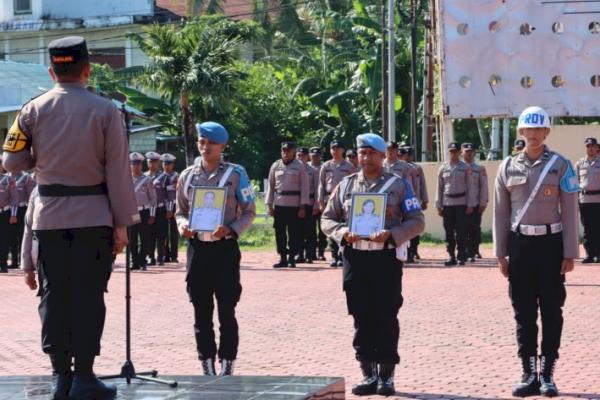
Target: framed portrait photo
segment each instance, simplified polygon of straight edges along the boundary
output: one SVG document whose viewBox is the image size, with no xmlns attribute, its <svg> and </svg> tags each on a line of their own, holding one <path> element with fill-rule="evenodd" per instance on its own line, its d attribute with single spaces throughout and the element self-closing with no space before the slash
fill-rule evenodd
<svg viewBox="0 0 600 400">
<path fill-rule="evenodd" d="M 227 188 L 215 187 L 193 187 L 192 206 L 190 210 L 189 222 L 189 229 L 198 232 L 213 232 L 218 226 L 223 224 L 225 208 L 225 203 L 227 196 Z"/>
<path fill-rule="evenodd" d="M 387 193 L 354 193 L 352 196 L 349 220 L 349 227 L 351 232 L 363 238 L 368 238 L 371 234 L 383 230 L 385 225 L 385 214 L 387 199 Z"/>
</svg>

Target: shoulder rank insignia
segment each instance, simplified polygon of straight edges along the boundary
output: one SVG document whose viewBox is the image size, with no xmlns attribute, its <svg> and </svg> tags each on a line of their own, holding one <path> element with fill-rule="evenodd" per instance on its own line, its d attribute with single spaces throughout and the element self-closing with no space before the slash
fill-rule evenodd
<svg viewBox="0 0 600 400">
<path fill-rule="evenodd" d="M 25 149 L 29 142 L 29 139 L 21 129 L 18 122 L 18 115 L 8 132 L 3 146 L 3 150 L 9 152 L 14 153 L 19 152 Z"/>
</svg>

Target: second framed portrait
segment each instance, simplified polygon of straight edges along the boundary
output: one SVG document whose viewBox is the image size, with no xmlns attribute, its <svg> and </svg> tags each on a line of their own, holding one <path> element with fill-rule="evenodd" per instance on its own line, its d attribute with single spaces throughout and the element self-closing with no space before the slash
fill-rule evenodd
<svg viewBox="0 0 600 400">
<path fill-rule="evenodd" d="M 189 218 L 190 224 L 189 229 L 198 232 L 213 232 L 218 226 L 223 224 L 225 206 L 225 202 L 227 197 L 227 188 L 215 187 L 194 187 L 193 190 L 192 206 Z"/>
<path fill-rule="evenodd" d="M 372 234 L 383 230 L 385 225 L 385 214 L 387 199 L 387 193 L 353 193 L 352 198 L 349 220 L 350 231 L 360 237 L 367 238 Z"/>
</svg>

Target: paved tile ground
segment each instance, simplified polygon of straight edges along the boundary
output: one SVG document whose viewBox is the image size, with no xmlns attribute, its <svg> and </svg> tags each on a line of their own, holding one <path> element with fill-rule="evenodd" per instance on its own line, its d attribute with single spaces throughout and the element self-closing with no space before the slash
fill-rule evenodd
<svg viewBox="0 0 600 400">
<path fill-rule="evenodd" d="M 516 353 L 512 313 L 507 295 L 507 285 L 490 258 L 459 268 L 440 267 L 440 261 L 444 256 L 442 247 L 422 247 L 421 254 L 427 259 L 418 265 L 405 267 L 404 276 L 405 305 L 401 311 L 401 364 L 396 373 L 397 398 L 433 399 L 437 398 L 472 399 L 510 398 L 510 388 L 520 374 Z M 347 391 L 360 376 L 351 346 L 352 330 L 351 318 L 346 314 L 344 294 L 341 290 L 341 269 L 330 269 L 325 263 L 289 270 L 274 270 L 270 267 L 277 257 L 266 252 L 245 252 L 242 276 L 244 290 L 238 312 L 241 329 L 241 342 L 237 373 L 248 375 L 300 375 L 341 376 L 347 379 Z M 200 370 L 195 354 L 192 324 L 192 309 L 184 292 L 184 266 L 171 265 L 133 274 L 133 357 L 137 369 L 156 368 L 162 374 L 198 374 Z M 557 382 L 566 398 L 600 398 L 600 265 L 577 265 L 576 270 L 568 276 L 568 293 L 562 355 L 556 371 Z M 45 374 L 48 370 L 48 361 L 40 351 L 37 300 L 24 284 L 20 275 L 15 271 L 0 277 L 0 375 Z M 96 363 L 99 373 L 118 372 L 124 356 L 124 281 L 123 260 L 119 258 L 107 295 L 108 315 L 101 356 Z M 484 249 L 484 256 L 491 257 L 491 249 Z"/>
</svg>

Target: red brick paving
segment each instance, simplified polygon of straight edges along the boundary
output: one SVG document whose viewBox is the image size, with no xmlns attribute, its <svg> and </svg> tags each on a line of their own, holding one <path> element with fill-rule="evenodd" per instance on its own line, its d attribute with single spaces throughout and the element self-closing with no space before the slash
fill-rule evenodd
<svg viewBox="0 0 600 400">
<path fill-rule="evenodd" d="M 507 284 L 489 258 L 472 265 L 451 268 L 441 267 L 439 261 L 428 261 L 404 268 L 404 289 L 405 304 L 400 314 L 401 328 L 400 350 L 402 362 L 396 373 L 397 398 L 433 399 L 438 398 L 508 398 L 511 387 L 520 374 L 516 353 L 512 313 L 507 295 Z M 360 377 L 351 346 L 352 322 L 346 312 L 344 295 L 341 289 L 341 269 L 332 269 L 322 263 L 293 270 L 273 270 L 270 265 L 277 259 L 273 253 L 247 252 L 243 256 L 243 293 L 238 313 L 241 330 L 241 342 L 237 373 L 247 375 L 306 375 L 339 376 L 346 378 L 348 397 L 350 386 Z M 200 369 L 196 359 L 192 325 L 192 310 L 185 293 L 183 265 L 172 265 L 133 274 L 133 357 L 137 369 L 157 368 L 161 374 L 199 374 Z M 562 355 L 556 371 L 556 380 L 565 398 L 600 398 L 600 265 L 577 265 L 576 270 L 568 276 L 568 293 Z M 0 276 L 0 375 L 43 374 L 48 373 L 48 361 L 40 350 L 37 299 L 25 286 L 18 272 Z M 124 355 L 124 274 L 121 259 L 110 282 L 107 298 L 108 312 L 102 355 L 96 363 L 99 373 L 119 372 Z M 443 247 L 422 247 L 421 253 L 429 259 L 443 259 Z M 491 250 L 484 248 L 484 256 L 491 257 Z"/>
</svg>

